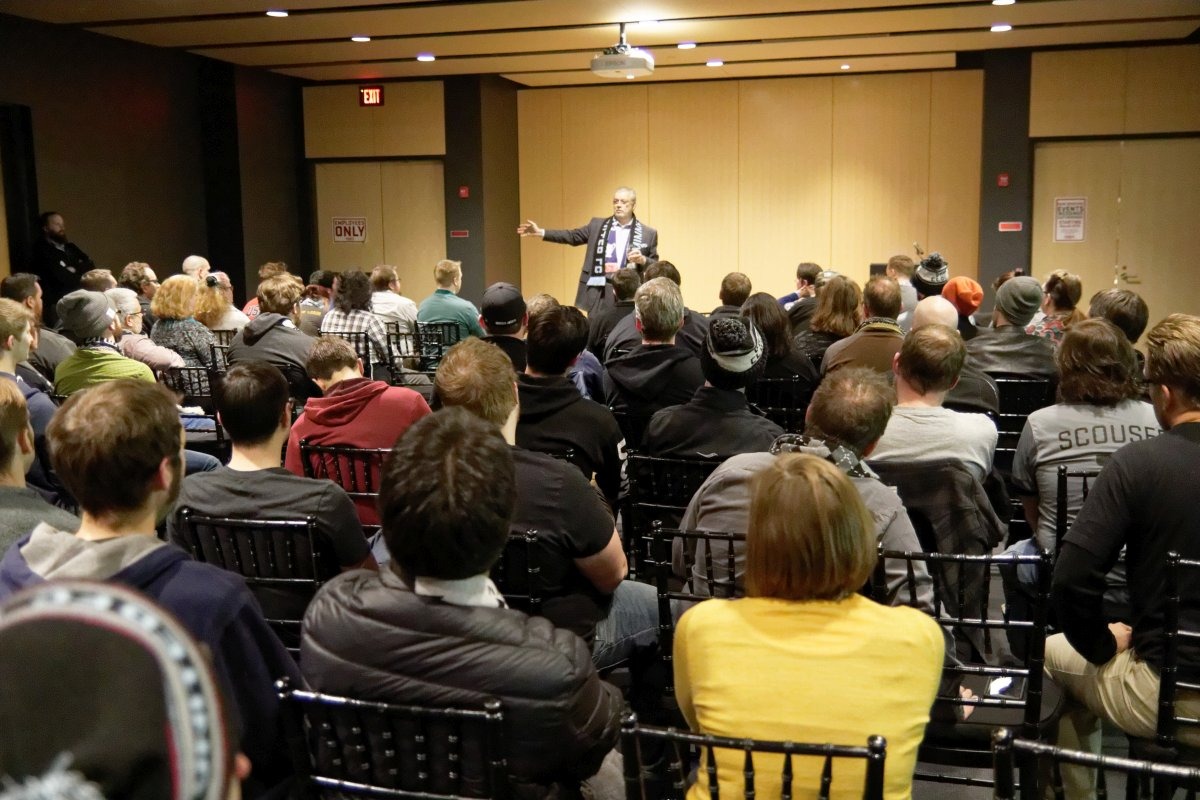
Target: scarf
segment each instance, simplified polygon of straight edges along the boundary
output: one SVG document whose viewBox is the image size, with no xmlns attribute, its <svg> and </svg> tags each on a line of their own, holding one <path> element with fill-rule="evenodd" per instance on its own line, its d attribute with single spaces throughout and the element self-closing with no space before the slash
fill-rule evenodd
<svg viewBox="0 0 1200 800">
<path fill-rule="evenodd" d="M 902 336 L 904 333 L 896 319 L 884 317 L 871 317 L 866 319 L 857 327 L 856 332 L 867 330 L 890 331 Z"/>
<path fill-rule="evenodd" d="M 616 218 L 609 216 L 602 224 L 598 234 L 592 260 L 592 278 L 605 279 L 604 262 L 608 235 Z M 632 222 L 632 228 L 630 238 L 626 249 L 641 249 L 643 240 L 643 227 L 639 220 L 634 216 Z M 623 256 L 621 263 L 624 263 Z"/>
<path fill-rule="evenodd" d="M 769 451 L 774 455 L 785 453 L 807 453 L 819 456 L 832 463 L 851 478 L 872 478 L 877 476 L 858 455 L 844 445 L 836 444 L 832 447 L 826 441 L 802 434 L 785 434 L 776 438 Z"/>
</svg>

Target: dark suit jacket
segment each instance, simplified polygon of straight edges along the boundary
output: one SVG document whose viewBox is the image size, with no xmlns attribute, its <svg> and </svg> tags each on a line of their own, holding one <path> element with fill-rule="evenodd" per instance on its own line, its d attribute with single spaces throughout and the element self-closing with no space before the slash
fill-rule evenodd
<svg viewBox="0 0 1200 800">
<path fill-rule="evenodd" d="M 592 218 L 586 226 L 573 229 L 545 229 L 544 241 L 566 244 L 573 246 L 587 245 L 581 269 L 581 275 L 575 301 L 576 306 L 586 311 L 590 312 L 596 302 L 589 302 L 587 281 L 591 276 L 591 268 L 597 240 L 602 226 L 607 218 Z M 646 255 L 648 263 L 658 261 L 657 244 L 657 230 L 643 223 L 643 250 Z"/>
</svg>

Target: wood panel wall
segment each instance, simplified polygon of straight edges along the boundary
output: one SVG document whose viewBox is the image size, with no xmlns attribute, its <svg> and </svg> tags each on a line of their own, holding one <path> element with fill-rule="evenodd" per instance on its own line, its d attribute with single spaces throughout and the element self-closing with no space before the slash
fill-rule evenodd
<svg viewBox="0 0 1200 800">
<path fill-rule="evenodd" d="M 912 250 L 913 241 L 947 256 L 954 274 L 977 274 L 982 98 L 982 72 L 961 71 L 533 90 L 519 93 L 521 215 L 547 227 L 574 227 L 610 213 L 612 189 L 626 184 L 638 191 L 638 217 L 659 230 L 659 253 L 681 268 L 688 306 L 706 311 L 717 305 L 720 279 L 730 271 L 746 272 L 756 289 L 782 295 L 793 288 L 795 264 L 810 260 L 864 281 L 870 264 Z M 525 293 L 549 292 L 568 301 L 573 298 L 585 252 L 528 238 L 522 242 L 522 283 Z"/>
<path fill-rule="evenodd" d="M 306 157 L 312 159 L 329 158 L 431 156 L 445 154 L 445 130 L 442 81 L 417 82 L 384 83 L 384 105 L 380 107 L 360 107 L 357 85 L 308 86 L 303 89 L 305 146 Z"/>
</svg>

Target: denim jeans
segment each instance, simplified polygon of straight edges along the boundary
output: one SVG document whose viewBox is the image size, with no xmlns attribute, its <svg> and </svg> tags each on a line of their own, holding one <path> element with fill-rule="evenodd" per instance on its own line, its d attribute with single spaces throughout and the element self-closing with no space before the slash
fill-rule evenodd
<svg viewBox="0 0 1200 800">
<path fill-rule="evenodd" d="M 200 472 L 213 471 L 221 466 L 221 462 L 215 457 L 207 454 L 184 449 L 184 457 L 185 475 L 189 475 Z"/>
<path fill-rule="evenodd" d="M 598 670 L 602 670 L 627 661 L 635 650 L 655 646 L 658 636 L 657 592 L 653 586 L 629 580 L 623 580 L 614 593 L 612 604 L 608 616 L 597 624 L 593 652 L 593 661 Z"/>
</svg>

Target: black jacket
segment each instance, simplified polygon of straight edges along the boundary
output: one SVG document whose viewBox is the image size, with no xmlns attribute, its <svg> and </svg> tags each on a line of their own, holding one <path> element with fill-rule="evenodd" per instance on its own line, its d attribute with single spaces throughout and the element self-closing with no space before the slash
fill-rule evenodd
<svg viewBox="0 0 1200 800">
<path fill-rule="evenodd" d="M 685 309 L 683 325 L 676 337 L 676 345 L 682 347 L 698 357 L 705 345 L 708 329 L 708 320 L 704 316 L 689 309 Z M 631 314 L 619 320 L 606 340 L 602 361 L 607 366 L 612 359 L 614 350 L 631 350 L 642 342 L 641 333 L 636 329 L 635 315 Z"/>
<path fill-rule="evenodd" d="M 968 362 L 976 368 L 990 375 L 1013 375 L 1030 378 L 1057 380 L 1054 345 L 1047 339 L 1025 333 L 1023 327 L 1010 325 L 998 328 L 980 330 L 977 336 L 966 343 Z"/>
<path fill-rule="evenodd" d="M 659 409 L 688 402 L 704 381 L 699 360 L 690 350 L 674 345 L 647 345 L 639 344 L 628 353 L 609 362 L 606 366 L 605 389 L 606 400 L 613 409 L 640 416 L 649 416 Z"/>
<path fill-rule="evenodd" d="M 781 427 L 749 408 L 745 393 L 702 385 L 688 403 L 660 410 L 651 419 L 643 438 L 642 449 L 647 455 L 687 458 L 724 459 L 744 452 L 762 452 L 768 450 L 776 438 L 784 433 Z"/>
<path fill-rule="evenodd" d="M 291 325 L 283 325 L 287 318 L 277 313 L 267 312 L 258 315 L 234 336 L 229 347 L 228 356 L 230 363 L 252 359 L 264 360 L 274 365 L 284 372 L 292 396 L 303 399 L 322 396 L 320 390 L 307 376 L 305 366 L 315 340 Z"/>
<path fill-rule="evenodd" d="M 553 454 L 573 450 L 573 461 L 590 481 L 593 476 L 611 507 L 615 508 L 620 488 L 621 467 L 623 458 L 623 435 L 613 415 L 604 405 L 582 397 L 574 383 L 565 377 L 538 377 L 522 374 L 518 376 L 520 414 L 516 434 L 516 444 L 524 449 Z"/>
<path fill-rule="evenodd" d="M 603 362 L 606 341 L 613 328 L 624 318 L 634 313 L 634 300 L 616 301 L 615 306 L 598 308 L 589 318 L 589 332 L 587 344 L 587 349 Z"/>
<path fill-rule="evenodd" d="M 374 701 L 439 706 L 480 707 L 491 697 L 502 702 L 510 774 L 534 790 L 524 795 L 550 796 L 556 783 L 572 786 L 595 773 L 604 757 L 617 743 L 622 701 L 618 690 L 599 679 L 584 640 L 540 617 L 530 617 L 514 609 L 456 606 L 436 598 L 418 596 L 389 568 L 381 572 L 351 571 L 325 584 L 312 602 L 304 619 L 301 662 L 304 675 L 312 689 Z"/>
</svg>

